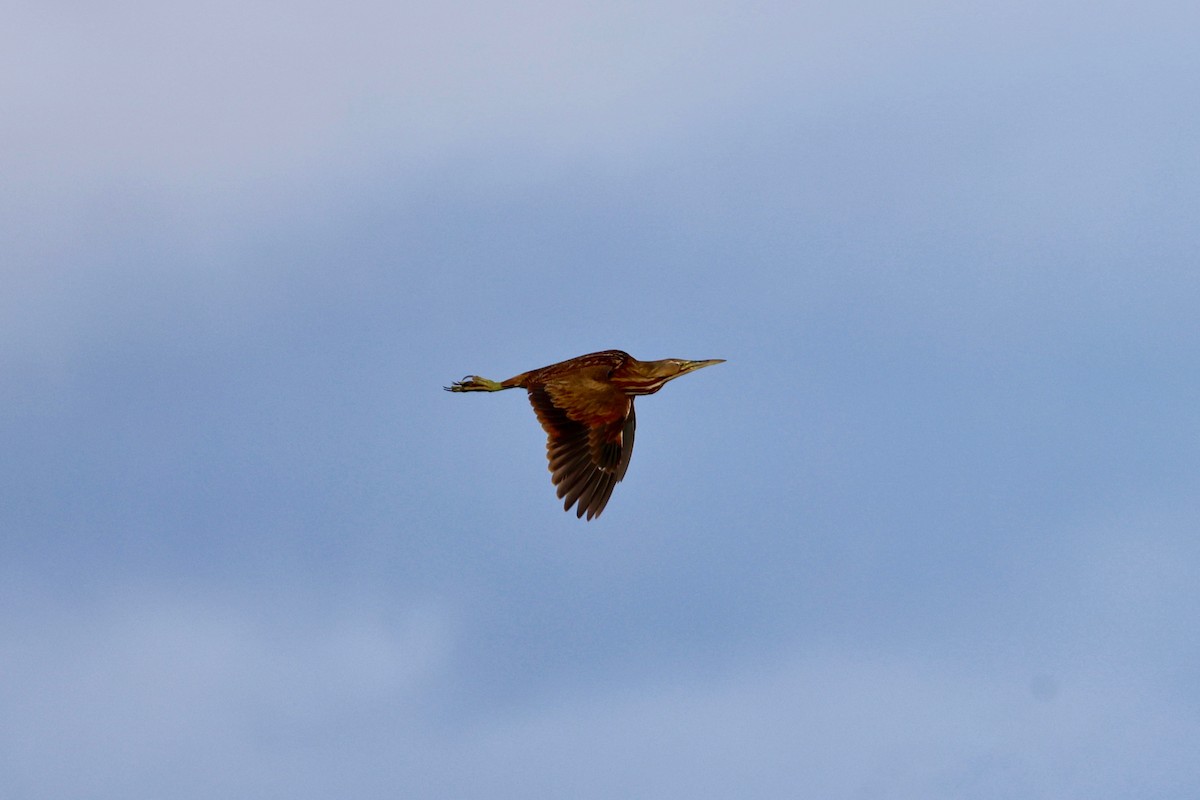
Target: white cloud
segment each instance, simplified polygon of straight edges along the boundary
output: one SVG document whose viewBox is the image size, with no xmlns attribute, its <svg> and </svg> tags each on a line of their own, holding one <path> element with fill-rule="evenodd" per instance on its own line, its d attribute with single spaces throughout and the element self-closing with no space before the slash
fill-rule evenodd
<svg viewBox="0 0 1200 800">
<path fill-rule="evenodd" d="M 164 780 L 207 781 L 234 788 L 273 780 L 259 772 L 280 752 L 315 739 L 335 748 L 345 719 L 385 712 L 401 728 L 414 722 L 413 707 L 425 685 L 447 658 L 450 641 L 445 615 L 435 607 L 415 608 L 387 620 L 360 612 L 350 617 L 323 615 L 317 620 L 253 611 L 253 599 L 152 593 L 133 595 L 85 609 L 42 609 L 22 617 L 0 620 L 0 718 L 0 783 L 8 797 L 128 796 L 154 794 Z"/>
<path fill-rule="evenodd" d="M 971 10 L 945 1 L 900 5 L 872 0 L 822 7 L 784 3 L 500 3 L 487 0 L 438 4 L 358 2 L 159 4 L 128 0 L 91 7 L 19 2 L 0 31 L 0 92 L 7 110 L 0 131 L 0 208 L 9 228 L 0 243 L 0 357 L 69 362 L 71 342 L 92 336 L 86 315 L 123 281 L 139 289 L 183 277 L 180 293 L 222 304 L 270 302 L 275 274 L 291 267 L 262 257 L 261 236 L 275 222 L 310 231 L 344 202 L 332 184 L 381 181 L 401 196 L 411 175 L 446 177 L 449 164 L 527 174 L 585 163 L 585 174 L 661 163 L 686 148 L 692 174 L 713 163 L 739 163 L 760 144 L 811 157 L 812 170 L 767 161 L 766 174 L 737 174 L 682 188 L 685 203 L 712 203 L 712 220 L 676 210 L 677 218 L 737 232 L 776 218 L 782 240 L 768 249 L 795 250 L 810 234 L 794 232 L 832 204 L 863 213 L 863 253 L 832 271 L 837 282 L 859 262 L 885 294 L 960 309 L 969 318 L 996 293 L 1019 305 L 1030 292 L 1071 297 L 1095 270 L 1053 266 L 1024 252 L 986 249 L 997 230 L 1020 243 L 1063 232 L 1038 228 L 1046 208 L 1106 232 L 1114 219 L 1130 224 L 1126 201 L 1145 176 L 1125 177 L 1158 143 L 1153 131 L 1179 131 L 1153 108 L 1129 116 L 1120 102 L 1147 94 L 1127 88 L 1115 98 L 1076 91 L 1114 51 L 1097 49 L 1128 27 L 1110 12 L 1079 14 L 1073 2 Z M 906 251 L 871 221 L 896 205 L 912 211 L 896 223 L 920 248 Z M 912 125 L 898 132 L 932 145 L 918 153 L 879 124 L 900 114 Z M 1147 42 L 1171 36 L 1160 15 L 1137 21 Z M 951 251 L 938 260 L 921 245 L 921 231 Z M 1157 75 L 1142 66 L 1128 80 L 1149 85 Z M 870 145 L 829 153 L 845 137 Z M 958 286 L 977 303 L 944 298 Z M 1127 46 L 1112 56 L 1143 63 Z M 723 180 L 744 194 L 730 204 Z M 778 281 L 773 270 L 760 270 L 768 288 Z M 1124 261 L 1111 283 L 1127 281 Z M 730 219 L 747 202 L 747 220 Z M 964 159 L 983 173 L 964 174 Z M 1089 113 L 1069 113 L 1081 101 Z"/>
<path fill-rule="evenodd" d="M 472 755 L 483 768 L 475 785 L 507 785 L 517 797 L 508 766 L 537 763 L 543 768 L 523 774 L 529 793 L 589 798 L 633 795 L 708 797 L 777 797 L 786 796 L 923 798 L 934 797 L 1123 797 L 1131 781 L 1152 794 L 1167 791 L 1194 773 L 1186 742 L 1169 739 L 1186 727 L 1186 715 L 1168 700 L 1111 676 L 1082 673 L 1061 677 L 1061 690 L 1049 700 L 1030 691 L 1031 675 L 1001 667 L 983 672 L 944 660 L 843 654 L 797 655 L 778 664 L 742 672 L 722 680 L 658 688 L 561 704 L 516 720 L 503 720 L 480 737 Z M 1150 758 L 1164 771 L 1158 774 L 1142 767 Z"/>
<path fill-rule="evenodd" d="M 164 5 L 131 0 L 92 7 L 66 7 L 29 3 L 14 10 L 0 38 L 2 89 L 8 103 L 2 162 L 8 176 L 32 176 L 66 188 L 84 175 L 128 176 L 220 187 L 260 177 L 376 161 L 416 165 L 449 157 L 462 147 L 516 139 L 539 151 L 594 152 L 652 147 L 663 132 L 706 124 L 723 109 L 776 96 L 836 95 L 866 75 L 887 74 L 893 63 L 918 62 L 955 40 L 954 31 L 977 37 L 989 21 L 934 2 L 916 9 L 869 1 L 831 9 L 770 3 L 735 6 L 721 2 L 670 4 L 502 3 L 483 1 L 434 4 L 361 2 L 288 4 L 269 0 Z"/>
<path fill-rule="evenodd" d="M 1028 631 L 1020 604 L 972 641 L 797 645 L 770 658 L 722 659 L 723 670 L 702 664 L 648 677 L 627 663 L 618 682 L 558 678 L 543 689 L 536 674 L 524 676 L 519 705 L 483 695 L 477 709 L 463 700 L 488 682 L 486 667 L 469 675 L 455 659 L 456 624 L 437 604 L 415 607 L 388 618 L 385 601 L 313 614 L 308 604 L 262 610 L 251 596 L 177 591 L 120 593 L 89 608 L 36 607 L 28 595 L 15 604 L 11 582 L 0 637 L 0 786 L 10 797 L 257 796 L 455 797 L 614 796 L 897 798 L 1124 798 L 1131 794 L 1183 799 L 1198 780 L 1190 706 L 1163 672 L 1160 652 L 1151 647 L 1113 658 L 1114 649 L 1093 634 L 1111 609 L 1101 606 L 1068 617 L 1055 631 Z M 1111 576 L 1143 595 L 1157 556 L 1126 569 L 1111 561 L 1113 538 L 1083 539 L 1078 566 L 1025 587 L 1034 606 L 1060 608 L 1068 597 L 1112 589 Z M 1143 610 L 1150 632 L 1159 620 L 1180 620 L 1178 569 L 1161 599 Z M 1173 534 L 1146 543 L 1161 555 Z M 1133 642 L 1127 626 L 1112 633 Z"/>
</svg>

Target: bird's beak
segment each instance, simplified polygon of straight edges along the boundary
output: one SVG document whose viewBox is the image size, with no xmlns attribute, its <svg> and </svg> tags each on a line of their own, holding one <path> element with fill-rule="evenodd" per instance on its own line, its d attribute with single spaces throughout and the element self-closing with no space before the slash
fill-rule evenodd
<svg viewBox="0 0 1200 800">
<path fill-rule="evenodd" d="M 685 368 L 684 372 L 690 372 L 709 366 L 721 363 L 724 363 L 725 359 L 709 359 L 711 360 L 691 361 L 686 362 Z"/>
</svg>

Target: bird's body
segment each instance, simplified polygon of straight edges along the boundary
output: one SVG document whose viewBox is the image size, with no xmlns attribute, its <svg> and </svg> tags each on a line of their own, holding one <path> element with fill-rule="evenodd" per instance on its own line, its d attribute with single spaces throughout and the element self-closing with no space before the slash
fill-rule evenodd
<svg viewBox="0 0 1200 800">
<path fill-rule="evenodd" d="M 537 416 L 548 437 L 547 452 L 552 479 L 559 498 L 565 498 L 564 510 L 576 505 L 577 517 L 594 518 L 602 512 L 616 483 L 623 479 L 631 457 L 636 421 L 633 402 L 635 396 L 655 393 L 670 380 L 700 368 L 724 361 L 720 359 L 699 361 L 672 359 L 642 362 L 620 350 L 607 350 L 578 357 L 520 374 L 499 383 L 472 375 L 445 388 L 451 392 L 496 391 L 513 388 L 525 388 Z"/>
</svg>

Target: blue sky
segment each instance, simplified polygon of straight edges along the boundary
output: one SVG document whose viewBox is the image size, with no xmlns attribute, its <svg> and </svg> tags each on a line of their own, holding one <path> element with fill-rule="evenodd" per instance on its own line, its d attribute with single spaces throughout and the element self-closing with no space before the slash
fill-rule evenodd
<svg viewBox="0 0 1200 800">
<path fill-rule="evenodd" d="M 135 2 L 80 8 L 19 2 L 0 36 L 0 217 L 0 794 L 7 798 L 432 797 L 1194 798 L 1200 790 L 1200 540 L 1200 269 L 1200 73 L 1195 10 L 1186 3 L 452 4 L 219 2 L 187 7 Z M 607 347 L 645 358 L 727 358 L 640 401 L 636 456 L 600 521 L 563 514 L 546 471 L 543 435 L 521 393 L 450 396 L 441 387 L 469 372 L 497 378 Z"/>
</svg>

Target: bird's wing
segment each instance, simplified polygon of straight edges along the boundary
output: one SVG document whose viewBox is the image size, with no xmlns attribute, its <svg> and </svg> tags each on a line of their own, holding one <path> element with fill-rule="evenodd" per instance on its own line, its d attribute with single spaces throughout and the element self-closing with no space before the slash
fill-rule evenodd
<svg viewBox="0 0 1200 800">
<path fill-rule="evenodd" d="M 548 437 L 547 452 L 552 479 L 559 497 L 565 499 L 564 510 L 577 505 L 576 513 L 579 518 L 586 513 L 589 520 L 602 512 L 616 483 L 624 477 L 631 456 L 635 424 L 632 400 L 612 387 L 599 383 L 552 381 L 528 388 L 530 401 Z"/>
</svg>

